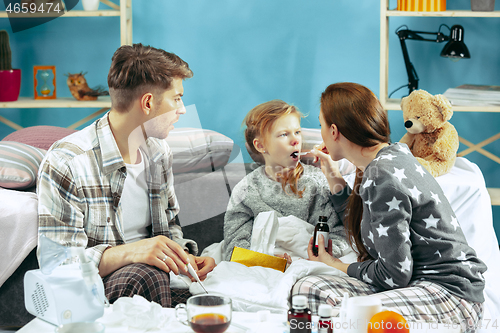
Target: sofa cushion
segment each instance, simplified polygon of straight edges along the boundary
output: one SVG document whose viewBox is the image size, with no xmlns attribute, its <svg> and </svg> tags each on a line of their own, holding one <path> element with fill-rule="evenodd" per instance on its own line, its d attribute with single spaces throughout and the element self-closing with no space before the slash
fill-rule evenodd
<svg viewBox="0 0 500 333">
<path fill-rule="evenodd" d="M 174 155 L 173 162 L 173 170 L 174 174 L 190 172 L 195 172 L 212 171 L 227 164 L 232 151 L 234 141 L 220 133 L 210 130 L 191 128 L 176 128 L 171 131 L 166 139 Z M 76 130 L 53 126 L 32 126 L 14 132 L 6 136 L 2 141 L 13 141 L 26 144 L 41 149 L 48 150 L 53 143 L 77 131 Z"/>
<path fill-rule="evenodd" d="M 38 169 L 46 151 L 26 144 L 10 141 L 0 141 L 0 187 L 11 189 L 16 189 L 20 190 L 32 187 L 36 184 Z"/>
<path fill-rule="evenodd" d="M 173 153 L 173 173 L 176 174 L 194 172 L 210 172 L 222 167 L 228 163 L 233 147 L 233 140 L 222 134 L 211 130 L 191 128 L 175 128 L 169 134 L 166 140 Z"/>
<path fill-rule="evenodd" d="M 23 143 L 35 147 L 46 150 L 48 150 L 52 144 L 56 141 L 61 139 L 75 132 L 77 130 L 54 126 L 31 126 L 16 131 L 6 136 L 2 141 L 13 141 Z"/>
</svg>

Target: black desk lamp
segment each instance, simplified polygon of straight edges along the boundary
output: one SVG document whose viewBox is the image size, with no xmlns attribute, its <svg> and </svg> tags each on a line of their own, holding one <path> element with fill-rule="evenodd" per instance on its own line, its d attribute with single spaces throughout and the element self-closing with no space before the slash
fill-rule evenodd
<svg viewBox="0 0 500 333">
<path fill-rule="evenodd" d="M 409 94 L 414 90 L 418 89 L 418 83 L 419 79 L 415 69 L 410 61 L 405 41 L 409 40 L 428 41 L 440 43 L 445 41 L 449 41 L 444 47 L 440 55 L 443 57 L 447 57 L 459 59 L 464 58 L 470 58 L 470 54 L 466 46 L 463 41 L 464 31 L 463 27 L 459 25 L 453 25 L 450 31 L 450 36 L 447 36 L 440 32 L 431 32 L 413 31 L 411 30 L 398 28 L 396 33 L 399 37 L 402 49 L 406 69 L 408 76 L 408 82 Z M 436 38 L 425 38 L 421 35 L 432 35 Z M 439 29 L 441 31 L 441 27 L 447 25 L 442 24 Z M 399 90 L 401 87 L 396 90 Z"/>
</svg>

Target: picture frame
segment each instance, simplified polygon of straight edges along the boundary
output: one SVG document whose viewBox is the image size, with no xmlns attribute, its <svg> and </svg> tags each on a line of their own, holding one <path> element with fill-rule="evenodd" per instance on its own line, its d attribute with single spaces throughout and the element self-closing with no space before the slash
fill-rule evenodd
<svg viewBox="0 0 500 333">
<path fill-rule="evenodd" d="M 33 66 L 34 80 L 34 99 L 56 99 L 56 66 L 49 66 L 45 65 L 43 66 Z"/>
</svg>

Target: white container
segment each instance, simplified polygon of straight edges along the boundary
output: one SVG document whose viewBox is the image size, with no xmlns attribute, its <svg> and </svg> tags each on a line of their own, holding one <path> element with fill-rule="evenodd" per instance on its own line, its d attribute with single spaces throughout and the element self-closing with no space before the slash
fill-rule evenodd
<svg viewBox="0 0 500 333">
<path fill-rule="evenodd" d="M 24 288 L 25 306 L 27 311 L 41 319 L 55 325 L 61 325 L 78 322 L 92 322 L 104 315 L 104 303 L 100 301 L 88 290 L 78 263 L 58 266 L 50 275 L 43 274 L 40 269 L 27 271 L 24 277 Z M 104 286 L 99 278 L 100 283 L 96 286 L 98 294 L 104 297 Z"/>
<path fill-rule="evenodd" d="M 85 11 L 94 11 L 98 10 L 100 0 L 82 0 L 82 4 Z"/>
</svg>

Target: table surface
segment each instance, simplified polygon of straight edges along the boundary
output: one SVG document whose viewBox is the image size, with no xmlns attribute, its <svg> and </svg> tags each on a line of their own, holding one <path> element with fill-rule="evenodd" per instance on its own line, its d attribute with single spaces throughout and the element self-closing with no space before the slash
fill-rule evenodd
<svg viewBox="0 0 500 333">
<path fill-rule="evenodd" d="M 256 313 L 233 312 L 233 317 L 232 322 L 244 326 L 248 328 L 247 332 L 270 333 L 289 333 L 286 321 L 286 314 L 276 314 L 272 313 L 265 316 L 260 316 Z M 185 326 L 176 320 L 174 309 L 163 308 L 161 313 L 166 315 L 168 321 L 162 326 L 164 328 L 148 330 L 147 332 L 163 332 L 176 333 L 193 332 L 189 327 Z M 430 332 L 449 333 L 460 333 L 460 328 L 441 324 L 411 323 L 410 329 L 412 333 L 426 333 Z M 40 319 L 36 318 L 16 332 L 25 333 L 54 333 L 55 326 Z M 105 333 L 121 333 L 130 329 L 124 326 L 107 326 Z M 246 331 L 233 325 L 225 332 L 230 333 L 240 333 Z M 334 318 L 335 332 L 342 332 L 341 326 L 338 318 Z M 107 308 L 104 315 L 99 321 L 104 321 L 112 312 L 112 308 Z M 134 333 L 146 332 L 144 329 L 133 329 Z M 316 323 L 318 318 L 317 316 L 313 316 L 313 322 Z M 312 333 L 318 332 L 313 328 Z"/>
</svg>

